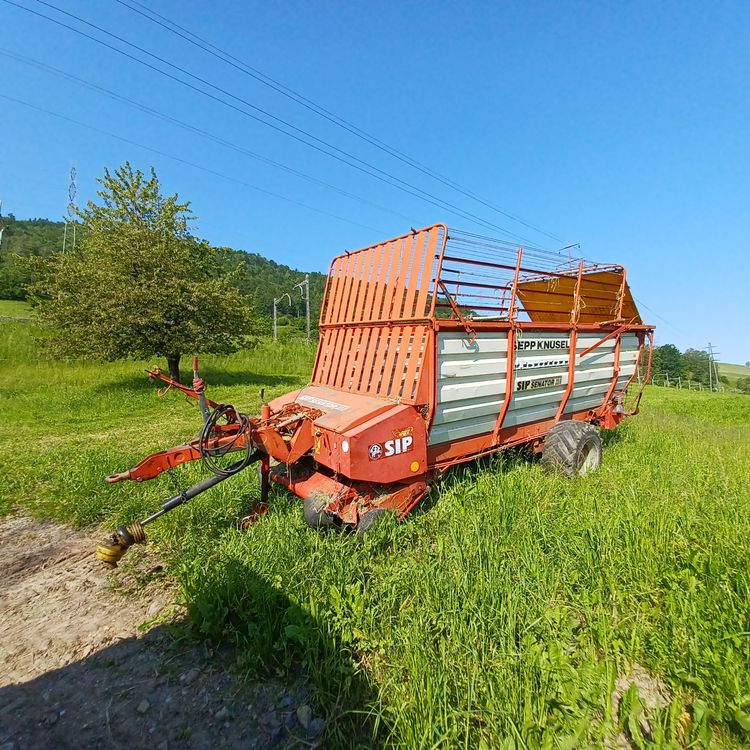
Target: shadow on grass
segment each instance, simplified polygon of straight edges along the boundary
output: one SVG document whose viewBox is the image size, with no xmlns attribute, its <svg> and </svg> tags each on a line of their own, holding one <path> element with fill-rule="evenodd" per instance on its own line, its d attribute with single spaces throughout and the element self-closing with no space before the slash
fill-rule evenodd
<svg viewBox="0 0 750 750">
<path fill-rule="evenodd" d="M 266 673 L 290 674 L 300 669 L 312 690 L 313 706 L 326 722 L 324 746 L 328 748 L 381 747 L 386 732 L 381 724 L 376 733 L 374 719 L 367 713 L 376 703 L 377 692 L 367 673 L 357 667 L 347 647 L 333 635 L 324 618 L 316 619 L 241 560 L 231 559 L 213 560 L 210 569 L 204 569 L 198 583 L 185 583 L 188 600 L 188 627 L 201 632 L 218 643 L 228 633 L 236 634 L 237 666 L 241 673 L 251 676 Z"/>
<path fill-rule="evenodd" d="M 622 442 L 626 433 L 626 429 L 624 425 L 619 425 L 617 428 L 609 430 L 602 429 L 600 433 L 603 449 L 606 449 Z"/>
<path fill-rule="evenodd" d="M 0 687 L 0 741 L 16 748 L 49 747 L 82 750 L 106 747 L 211 749 L 278 748 L 377 748 L 383 746 L 364 710 L 375 703 L 375 691 L 367 678 L 353 667 L 342 646 L 329 637 L 326 628 L 249 569 L 234 565 L 230 576 L 242 586 L 222 601 L 222 591 L 199 591 L 188 607 L 195 614 L 205 606 L 223 606 L 222 617 L 225 626 L 231 626 L 246 634 L 243 646 L 228 647 L 224 641 L 202 643 L 183 636 L 195 628 L 190 619 L 175 625 L 155 627 L 141 638 L 126 638 L 91 655 L 25 682 Z M 298 707 L 311 706 L 306 728 L 300 721 Z"/>
</svg>

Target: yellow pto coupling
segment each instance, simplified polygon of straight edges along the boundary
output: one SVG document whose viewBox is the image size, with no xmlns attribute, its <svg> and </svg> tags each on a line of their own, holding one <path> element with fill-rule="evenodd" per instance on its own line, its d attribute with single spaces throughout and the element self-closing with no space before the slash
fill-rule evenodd
<svg viewBox="0 0 750 750">
<path fill-rule="evenodd" d="M 97 545 L 96 550 L 96 554 L 97 558 L 111 568 L 115 568 L 122 557 L 129 548 L 134 544 L 146 542 L 146 536 L 142 525 L 139 521 L 125 526 L 119 527 L 115 533 L 107 540 Z"/>
</svg>

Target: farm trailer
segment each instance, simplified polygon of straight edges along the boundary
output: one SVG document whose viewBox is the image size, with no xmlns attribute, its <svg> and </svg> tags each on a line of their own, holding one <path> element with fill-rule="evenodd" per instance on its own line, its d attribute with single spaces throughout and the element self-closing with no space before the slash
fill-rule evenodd
<svg viewBox="0 0 750 750">
<path fill-rule="evenodd" d="M 601 463 L 601 443 L 597 428 L 614 428 L 625 416 L 635 414 L 649 376 L 654 327 L 642 322 L 621 265 L 588 264 L 541 250 L 524 249 L 439 224 L 335 258 L 330 266 L 319 322 L 319 343 L 310 384 L 262 405 L 260 416 L 252 418 L 207 398 L 195 361 L 193 388 L 176 383 L 156 369 L 148 373 L 199 400 L 204 423 L 197 440 L 149 455 L 129 471 L 107 477 L 108 482 L 150 479 L 184 462 L 201 459 L 212 475 L 166 501 L 160 510 L 142 521 L 122 527 L 98 549 L 99 558 L 114 566 L 130 544 L 145 541 L 144 525 L 258 461 L 263 511 L 272 481 L 303 498 L 305 519 L 314 527 L 333 525 L 365 529 L 383 512 L 390 511 L 402 518 L 426 495 L 431 484 L 452 466 L 520 444 L 542 453 L 542 464 L 570 476 L 587 473 Z M 220 458 L 232 452 L 240 456 L 230 465 Z M 628 392 L 643 362 L 638 387 Z"/>
</svg>

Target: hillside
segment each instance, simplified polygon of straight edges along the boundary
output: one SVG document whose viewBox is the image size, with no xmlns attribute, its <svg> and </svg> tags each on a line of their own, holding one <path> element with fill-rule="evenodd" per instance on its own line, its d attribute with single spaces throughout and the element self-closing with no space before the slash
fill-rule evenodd
<svg viewBox="0 0 750 750">
<path fill-rule="evenodd" d="M 305 273 L 268 259 L 259 254 L 224 247 L 217 248 L 223 269 L 229 270 L 242 263 L 247 271 L 237 286 L 254 301 L 259 311 L 270 317 L 273 311 L 273 300 L 288 291 L 293 301 L 291 306 L 285 302 L 279 305 L 279 320 L 280 332 L 287 328 L 304 329 L 304 302 L 299 290 L 294 291 L 294 286 L 304 279 Z M 16 219 L 12 214 L 0 220 L 0 226 L 5 227 L 0 248 L 0 299 L 21 300 L 25 299 L 24 286 L 29 280 L 29 275 L 18 258 L 33 256 L 46 257 L 62 249 L 65 223 L 41 219 Z M 311 316 L 315 326 L 325 283 L 325 275 L 315 272 L 310 274 Z"/>
<path fill-rule="evenodd" d="M 62 248 L 65 223 L 41 219 L 18 220 L 11 214 L 0 219 L 0 227 L 4 228 L 0 250 L 0 299 L 24 299 L 23 287 L 28 281 L 28 274 L 16 256 L 28 257 L 33 256 L 45 257 Z"/>
<path fill-rule="evenodd" d="M 303 330 L 305 321 L 305 303 L 300 289 L 295 290 L 294 286 L 304 280 L 305 272 L 277 263 L 258 254 L 227 248 L 217 248 L 223 256 L 223 262 L 227 270 L 243 264 L 246 271 L 238 284 L 239 288 L 253 300 L 259 310 L 269 317 L 273 315 L 273 299 L 281 297 L 285 292 L 290 295 L 292 302 L 291 307 L 285 297 L 278 307 L 280 336 L 287 327 Z M 316 326 L 326 278 L 323 273 L 313 272 L 309 274 L 310 284 L 311 315 L 312 327 Z"/>
<path fill-rule="evenodd" d="M 750 367 L 744 365 L 725 363 L 718 363 L 720 375 L 727 377 L 731 385 L 734 386 L 738 378 L 750 377 Z"/>
</svg>

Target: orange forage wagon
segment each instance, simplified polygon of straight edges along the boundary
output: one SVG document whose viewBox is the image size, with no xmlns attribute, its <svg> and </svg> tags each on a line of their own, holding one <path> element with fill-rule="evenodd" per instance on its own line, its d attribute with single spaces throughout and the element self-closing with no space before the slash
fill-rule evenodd
<svg viewBox="0 0 750 750">
<path fill-rule="evenodd" d="M 211 475 L 166 501 L 153 516 L 123 527 L 97 549 L 100 559 L 114 566 L 130 544 L 145 541 L 144 525 L 258 461 L 263 512 L 272 481 L 303 498 L 305 518 L 314 527 L 331 525 L 365 529 L 386 510 L 403 517 L 426 495 L 432 482 L 453 465 L 513 446 L 525 445 L 542 454 L 542 464 L 572 477 L 596 469 L 602 458 L 598 428 L 612 429 L 626 416 L 635 414 L 649 373 L 654 326 L 643 324 L 621 265 L 591 264 L 539 249 L 514 248 L 507 243 L 437 224 L 336 258 L 330 265 L 319 322 L 319 343 L 310 384 L 263 405 L 259 417 L 250 417 L 207 398 L 195 361 L 193 388 L 176 383 L 155 369 L 148 373 L 198 399 L 205 422 L 198 437 L 189 443 L 152 454 L 130 470 L 107 478 L 110 482 L 151 479 L 183 462 L 201 459 Z"/>
</svg>

